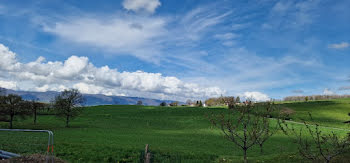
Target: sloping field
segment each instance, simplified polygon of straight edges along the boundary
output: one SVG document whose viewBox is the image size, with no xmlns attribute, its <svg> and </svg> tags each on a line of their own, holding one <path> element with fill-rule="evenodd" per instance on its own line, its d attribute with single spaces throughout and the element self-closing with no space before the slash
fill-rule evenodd
<svg viewBox="0 0 350 163">
<path fill-rule="evenodd" d="M 205 115 L 212 113 L 227 112 L 225 108 L 170 107 L 126 106 L 97 106 L 95 107 L 88 107 L 81 116 L 72 121 L 70 128 L 64 128 L 64 122 L 52 115 L 43 115 L 39 117 L 37 125 L 33 125 L 31 119 L 23 120 L 19 120 L 14 123 L 14 128 L 48 129 L 53 131 L 55 135 L 55 153 L 57 157 L 73 162 L 138 162 L 142 151 L 144 150 L 145 144 L 150 144 L 150 148 L 155 162 L 236 162 L 242 160 L 242 152 L 232 143 L 226 140 L 218 129 L 212 127 Z M 328 101 L 301 103 L 292 103 L 282 104 L 282 107 L 288 107 L 296 112 L 290 117 L 296 121 L 302 121 L 302 119 L 308 119 L 308 112 L 312 113 L 313 118 L 311 121 L 319 123 L 330 128 L 321 128 L 325 132 L 334 131 L 339 134 L 346 135 L 347 131 L 341 130 L 332 130 L 335 128 L 350 129 L 342 122 L 350 118 L 346 115 L 350 110 L 350 99 Z M 281 133 L 278 133 L 266 142 L 264 150 L 264 154 L 260 154 L 260 148 L 254 148 L 248 152 L 248 159 L 254 162 L 302 162 L 306 161 L 298 156 L 297 147 L 289 138 Z M 349 158 L 349 154 L 340 157 L 343 161 Z M 7 123 L 0 123 L 1 128 L 7 127 Z M 297 127 L 302 125 L 295 124 Z"/>
</svg>

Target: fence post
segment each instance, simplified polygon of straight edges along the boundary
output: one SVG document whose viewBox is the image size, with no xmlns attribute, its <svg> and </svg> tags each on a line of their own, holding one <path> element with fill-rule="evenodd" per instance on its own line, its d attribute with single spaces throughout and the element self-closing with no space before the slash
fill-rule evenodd
<svg viewBox="0 0 350 163">
<path fill-rule="evenodd" d="M 151 161 L 151 153 L 149 151 L 149 146 L 150 145 L 146 144 L 145 151 L 144 159 L 145 157 L 144 162 L 145 163 L 150 163 Z"/>
</svg>

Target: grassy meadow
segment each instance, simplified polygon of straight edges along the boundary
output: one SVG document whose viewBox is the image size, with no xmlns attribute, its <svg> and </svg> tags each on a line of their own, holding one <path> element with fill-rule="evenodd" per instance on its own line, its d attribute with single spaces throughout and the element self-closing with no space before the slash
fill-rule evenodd
<svg viewBox="0 0 350 163">
<path fill-rule="evenodd" d="M 112 106 L 101 106 L 87 107 L 81 115 L 72 121 L 69 128 L 65 128 L 65 122 L 53 115 L 40 115 L 38 118 L 38 124 L 34 125 L 31 118 L 24 120 L 18 120 L 13 123 L 15 128 L 47 129 L 53 131 L 55 136 L 55 155 L 70 162 L 138 162 L 146 144 L 150 144 L 150 149 L 153 155 L 154 162 L 241 162 L 243 153 L 240 149 L 231 142 L 227 141 L 219 130 L 211 125 L 205 115 L 226 112 L 226 108 L 219 108 L 211 107 L 207 108 L 189 107 L 162 107 L 140 106 L 127 106 L 116 105 Z M 321 124 L 322 131 L 328 133 L 332 131 L 345 136 L 350 127 L 342 123 L 350 118 L 346 115 L 350 110 L 350 99 L 340 99 L 327 101 L 284 103 L 279 105 L 295 110 L 295 112 L 291 117 L 293 121 L 298 121 L 307 120 Z M 279 132 L 268 140 L 264 146 L 264 153 L 260 155 L 260 150 L 258 147 L 251 149 L 248 153 L 248 158 L 250 162 L 303 162 L 307 161 L 298 155 L 297 147 L 290 138 Z M 345 162 L 350 161 L 350 152 L 337 158 L 336 162 Z M 21 153 L 31 153 L 27 148 L 35 148 L 30 146 L 25 148 L 21 147 L 11 150 Z M 0 123 L 0 128 L 7 128 L 8 123 Z M 0 135 L 0 143 L 6 140 L 4 135 Z M 308 112 L 312 113 L 312 121 L 308 117 Z M 301 126 L 298 123 L 294 126 Z"/>
</svg>

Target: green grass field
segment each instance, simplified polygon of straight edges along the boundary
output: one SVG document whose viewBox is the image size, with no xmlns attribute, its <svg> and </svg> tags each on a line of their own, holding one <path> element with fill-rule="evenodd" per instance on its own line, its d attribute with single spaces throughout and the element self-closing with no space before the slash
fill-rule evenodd
<svg viewBox="0 0 350 163">
<path fill-rule="evenodd" d="M 65 128 L 65 122 L 52 115 L 43 115 L 39 116 L 37 125 L 32 125 L 32 119 L 18 120 L 13 124 L 15 128 L 45 129 L 52 130 L 55 135 L 55 155 L 71 162 L 138 162 L 142 151 L 144 150 L 145 144 L 150 144 L 150 149 L 154 157 L 154 162 L 240 162 L 242 160 L 242 151 L 232 143 L 223 138 L 223 134 L 217 129 L 212 127 L 205 115 L 213 113 L 227 112 L 225 108 L 170 107 L 127 106 L 97 106 L 86 108 L 81 116 L 73 120 L 70 128 Z M 308 112 L 312 113 L 313 117 L 313 121 L 329 128 L 320 128 L 325 132 L 329 132 L 333 131 L 342 135 L 346 135 L 347 131 L 334 129 L 335 128 L 350 129 L 350 127 L 342 123 L 350 118 L 346 115 L 350 110 L 350 99 L 342 99 L 328 101 L 299 103 L 288 103 L 282 104 L 282 107 L 288 107 L 296 112 L 291 118 L 296 121 L 301 121 L 308 118 Z M 260 148 L 254 148 L 248 152 L 248 159 L 252 162 L 303 162 L 307 161 L 298 156 L 297 147 L 289 138 L 281 133 L 277 133 L 266 142 L 263 155 L 260 155 Z M 337 162 L 341 160 L 345 162 L 350 160 L 350 154 L 348 153 L 339 157 Z M 15 149 L 17 152 L 30 153 L 30 150 L 24 149 Z M 7 128 L 8 123 L 0 123 L 0 128 Z"/>
</svg>

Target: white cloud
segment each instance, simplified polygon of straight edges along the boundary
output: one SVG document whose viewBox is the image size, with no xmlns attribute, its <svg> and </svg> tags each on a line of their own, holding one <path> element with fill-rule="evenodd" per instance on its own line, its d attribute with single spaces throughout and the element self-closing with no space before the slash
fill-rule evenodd
<svg viewBox="0 0 350 163">
<path fill-rule="evenodd" d="M 226 40 L 234 39 L 234 38 L 238 37 L 238 35 L 233 33 L 225 33 L 223 34 L 218 34 L 214 35 L 214 37 L 219 39 Z"/>
<path fill-rule="evenodd" d="M 268 101 L 270 100 L 269 96 L 263 93 L 259 92 L 245 92 L 243 95 L 244 98 L 247 99 L 254 101 Z"/>
<path fill-rule="evenodd" d="M 85 44 L 103 49 L 107 51 L 113 51 L 113 53 L 128 53 L 143 59 L 157 58 L 153 56 L 159 55 L 159 48 L 158 46 L 159 38 L 168 32 L 165 28 L 166 20 L 161 18 L 153 18 L 138 16 L 132 16 L 128 15 L 123 17 L 116 17 L 107 20 L 103 18 L 83 17 L 71 18 L 67 21 L 62 22 L 58 22 L 51 26 L 46 24 L 43 29 L 45 31 L 56 35 L 66 40 L 78 43 Z"/>
<path fill-rule="evenodd" d="M 232 26 L 232 30 L 240 30 L 246 28 L 251 24 L 248 23 L 244 23 L 246 24 L 233 24 Z"/>
<path fill-rule="evenodd" d="M 182 54 L 172 51 L 169 52 L 169 44 L 180 48 L 175 49 L 181 49 L 192 48 L 198 45 L 201 39 L 209 33 L 217 33 L 219 25 L 225 21 L 232 12 L 225 10 L 218 10 L 214 8 L 216 6 L 207 6 L 194 9 L 177 17 L 150 16 L 127 14 L 117 14 L 112 16 L 96 17 L 89 15 L 74 17 L 69 17 L 63 20 L 51 20 L 40 24 L 44 31 L 55 35 L 64 41 L 72 42 L 81 45 L 93 47 L 97 47 L 98 49 L 113 55 L 132 55 L 142 60 L 158 64 L 162 61 L 168 61 L 175 56 L 180 56 L 189 55 L 187 51 Z M 224 37 L 235 37 L 234 33 L 228 34 Z"/>
<path fill-rule="evenodd" d="M 344 49 L 350 47 L 350 43 L 346 42 L 342 42 L 338 44 L 332 44 L 328 45 L 329 48 L 336 49 Z"/>
<path fill-rule="evenodd" d="M 6 70 L 10 70 L 14 69 L 14 68 L 19 66 L 18 62 L 17 64 L 15 53 L 14 53 L 10 51 L 9 51 L 8 47 L 7 47 L 2 44 L 0 44 L 0 53 L 1 57 L 0 62 L 0 69 Z"/>
<path fill-rule="evenodd" d="M 122 4 L 125 9 L 130 10 L 137 12 L 141 11 L 142 10 L 146 11 L 150 13 L 154 13 L 157 7 L 161 6 L 161 4 L 159 0 L 124 0 Z"/>
<path fill-rule="evenodd" d="M 90 63 L 87 57 L 70 56 L 64 63 L 59 61 L 53 62 L 43 62 L 46 60 L 42 57 L 39 57 L 36 61 L 27 63 L 21 63 L 16 60 L 16 54 L 12 52 L 6 47 L 0 43 L 1 52 L 0 50 L 0 61 L 5 60 L 10 60 L 13 65 L 19 65 L 10 69 L 6 68 L 9 66 L 4 62 L 0 62 L 0 72 L 4 73 L 18 81 L 17 85 L 22 89 L 26 90 L 45 91 L 60 91 L 66 88 L 76 88 L 85 93 L 95 94 L 118 95 L 141 96 L 151 98 L 170 98 L 184 100 L 187 98 L 204 98 L 214 96 L 218 96 L 224 93 L 224 91 L 217 87 L 205 87 L 205 88 L 193 83 L 186 83 L 175 77 L 165 76 L 159 73 L 149 73 L 141 71 L 131 72 L 120 72 L 116 69 L 112 69 L 107 66 L 101 67 L 97 67 Z M 9 82 L 0 82 L 6 88 L 13 88 L 18 87 L 14 84 Z M 33 87 L 28 87 L 29 84 Z"/>
<path fill-rule="evenodd" d="M 336 93 L 332 91 L 328 88 L 325 88 L 323 92 L 324 95 L 332 95 L 336 94 Z"/>
<path fill-rule="evenodd" d="M 192 10 L 183 16 L 179 23 L 180 28 L 179 26 L 180 31 L 176 34 L 178 34 L 187 39 L 194 40 L 199 40 L 201 35 L 204 35 L 207 31 L 219 24 L 223 23 L 226 18 L 232 13 L 231 11 L 225 12 L 216 12 L 213 8 L 207 7 L 200 7 Z"/>
<path fill-rule="evenodd" d="M 3 88 L 16 90 L 17 88 L 17 83 L 12 81 L 4 81 L 0 80 L 0 88 Z"/>
<path fill-rule="evenodd" d="M 35 88 L 35 91 L 41 92 L 45 92 L 51 89 L 48 88 L 50 87 L 48 86 L 50 85 L 46 84 L 42 86 L 40 86 Z"/>
</svg>

